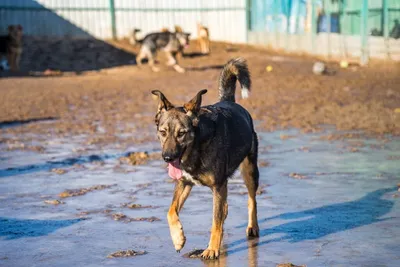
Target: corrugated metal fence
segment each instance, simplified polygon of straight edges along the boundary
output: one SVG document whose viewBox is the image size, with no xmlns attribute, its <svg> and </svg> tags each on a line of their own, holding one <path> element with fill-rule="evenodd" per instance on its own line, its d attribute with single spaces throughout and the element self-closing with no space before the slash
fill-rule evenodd
<svg viewBox="0 0 400 267">
<path fill-rule="evenodd" d="M 360 59 L 361 63 L 367 63 L 369 57 L 378 58 L 386 58 L 400 60 L 400 0 L 252 0 L 251 5 L 251 21 L 248 39 L 250 43 L 264 45 L 295 52 L 304 52 L 323 56 Z"/>
<path fill-rule="evenodd" d="M 0 0 L 0 20 L 1 30 L 5 31 L 6 25 L 11 24 L 22 24 L 26 35 L 45 36 L 69 36 L 82 37 L 93 36 L 97 38 L 105 39 L 114 37 L 127 37 L 133 28 L 140 28 L 144 32 L 157 31 L 164 27 L 172 29 L 174 25 L 179 25 L 186 31 L 196 36 L 196 23 L 200 22 L 212 29 L 211 33 L 214 40 L 237 42 L 246 42 L 247 31 L 246 20 L 246 0 L 193 0 L 189 1 L 173 0 L 40 0 L 36 1 L 30 0 Z"/>
<path fill-rule="evenodd" d="M 7 24 L 22 24 L 26 35 L 45 36 L 64 36 L 85 37 L 92 36 L 102 39 L 127 37 L 133 28 L 141 28 L 143 33 L 159 30 L 164 27 L 172 29 L 174 25 L 180 25 L 185 31 L 190 32 L 196 37 L 196 23 L 200 22 L 210 28 L 212 40 L 257 44 L 290 51 L 346 58 L 360 58 L 362 63 L 367 62 L 369 57 L 396 59 L 400 60 L 400 39 L 391 33 L 400 33 L 400 0 L 36 0 L 0 0 L 0 32 L 5 33 Z"/>
</svg>

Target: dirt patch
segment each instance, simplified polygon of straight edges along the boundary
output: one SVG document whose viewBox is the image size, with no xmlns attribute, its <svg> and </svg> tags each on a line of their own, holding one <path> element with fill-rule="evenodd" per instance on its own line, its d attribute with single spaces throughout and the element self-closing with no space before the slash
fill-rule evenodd
<svg viewBox="0 0 400 267">
<path fill-rule="evenodd" d="M 289 176 L 295 179 L 306 179 L 307 177 L 308 176 L 297 173 L 290 173 Z"/>
<path fill-rule="evenodd" d="M 201 255 L 202 254 L 204 250 L 202 249 L 196 249 L 184 254 L 183 257 L 186 258 L 194 258 L 192 259 L 202 258 Z"/>
<path fill-rule="evenodd" d="M 126 250 L 122 250 L 113 253 L 107 256 L 107 258 L 127 257 L 131 257 L 136 256 L 147 254 L 147 252 L 146 251 L 142 251 Z"/>
<path fill-rule="evenodd" d="M 129 217 L 126 215 L 122 213 L 113 213 L 115 214 L 111 214 L 112 219 L 116 221 L 121 221 L 126 223 L 130 222 L 141 221 L 151 222 L 158 221 L 162 221 L 158 218 L 153 216 L 151 217 L 141 217 L 133 218 Z"/>
<path fill-rule="evenodd" d="M 282 264 L 277 264 L 276 267 L 306 267 L 306 265 L 297 265 L 290 263 L 280 263 Z"/>
<path fill-rule="evenodd" d="M 121 205 L 121 206 L 124 207 L 131 209 L 137 209 L 152 208 L 156 208 L 155 206 L 149 205 L 144 205 L 133 203 L 126 203 Z"/>
<path fill-rule="evenodd" d="M 146 151 L 142 152 L 134 152 L 128 153 L 126 156 L 119 158 L 119 162 L 131 165 L 141 165 L 145 164 L 150 160 L 158 159 L 161 157 L 160 153 L 150 153 Z"/>
<path fill-rule="evenodd" d="M 110 188 L 116 185 L 114 184 L 112 185 L 96 185 L 88 188 L 84 188 L 69 190 L 67 190 L 59 194 L 59 197 L 64 198 L 78 196 L 85 195 L 86 193 L 98 190 L 102 190 Z"/>
<path fill-rule="evenodd" d="M 0 134 L 9 134 L 19 136 L 24 133 L 36 134 L 44 140 L 49 136 L 64 138 L 77 135 L 85 135 L 84 145 L 105 145 L 114 144 L 123 149 L 135 144 L 157 141 L 154 120 L 157 104 L 152 98 L 150 91 L 154 89 L 161 89 L 172 103 L 180 105 L 189 100 L 202 87 L 210 90 L 204 98 L 203 104 L 212 104 L 218 100 L 217 83 L 221 65 L 231 58 L 240 56 L 247 59 L 252 76 L 253 86 L 250 98 L 246 100 L 237 98 L 237 102 L 247 108 L 257 122 L 258 130 L 268 131 L 292 127 L 300 128 L 304 132 L 315 132 L 321 130 L 321 125 L 333 125 L 340 130 L 362 130 L 369 135 L 382 135 L 388 133 L 400 136 L 400 113 L 395 112 L 400 102 L 400 64 L 373 62 L 367 67 L 354 70 L 340 68 L 336 63 L 326 63 L 328 68 L 336 69 L 335 75 L 314 75 L 311 70 L 315 60 L 308 57 L 287 57 L 287 60 L 274 61 L 275 52 L 244 45 L 234 45 L 235 49 L 226 49 L 229 45 L 222 43 L 212 43 L 212 52 L 210 56 L 194 57 L 187 56 L 180 60 L 182 66 L 187 68 L 187 73 L 182 75 L 165 66 L 166 60 L 162 52 L 159 57 L 161 70 L 158 74 L 151 72 L 145 64 L 142 69 L 130 65 L 126 53 L 133 57 L 139 48 L 133 48 L 125 41 L 111 43 L 115 47 L 105 48 L 115 51 L 118 56 L 105 52 L 103 44 L 80 41 L 72 45 L 54 40 L 52 46 L 58 50 L 43 48 L 37 52 L 28 47 L 24 52 L 28 61 L 24 61 L 23 68 L 27 70 L 63 69 L 56 64 L 72 64 L 69 68 L 76 70 L 82 69 L 79 64 L 97 68 L 106 68 L 110 66 L 126 65 L 122 67 L 106 69 L 92 75 L 81 75 L 68 77 L 26 78 L 12 78 L 2 79 L 0 87 L 0 98 L 2 102 L 0 109 L 0 122 L 5 121 L 9 122 L 25 120 L 38 119 L 37 122 L 0 129 Z M 105 58 L 91 61 L 85 57 L 81 63 L 78 55 L 89 55 L 95 57 L 96 53 Z M 34 55 L 38 54 L 42 58 L 50 57 L 51 64 L 38 62 Z M 195 52 L 197 46 L 194 41 L 189 50 L 184 52 L 188 55 Z M 50 117 L 60 119 L 44 123 L 38 120 Z M 270 66 L 274 69 L 269 72 L 265 71 L 266 66 Z M 29 137 L 27 137 L 25 145 L 30 143 Z M 113 62 L 97 64 L 109 60 Z"/>
<path fill-rule="evenodd" d="M 58 174 L 61 174 L 59 175 L 67 173 L 67 170 L 58 168 L 55 168 L 51 169 L 51 172 Z"/>
<path fill-rule="evenodd" d="M 54 205 L 65 204 L 65 202 L 61 202 L 60 200 L 46 200 L 43 202 L 47 204 Z"/>
</svg>

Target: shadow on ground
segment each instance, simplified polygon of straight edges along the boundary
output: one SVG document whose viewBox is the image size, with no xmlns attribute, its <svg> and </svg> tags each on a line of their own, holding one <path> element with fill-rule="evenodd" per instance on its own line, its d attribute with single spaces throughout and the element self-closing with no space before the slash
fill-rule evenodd
<svg viewBox="0 0 400 267">
<path fill-rule="evenodd" d="M 36 122 L 45 122 L 57 120 L 59 118 L 53 117 L 45 117 L 41 118 L 35 118 L 23 120 L 2 121 L 0 123 L 0 129 L 2 129 L 20 126 L 23 125 Z"/>
<path fill-rule="evenodd" d="M 44 236 L 49 234 L 61 228 L 67 227 L 78 222 L 83 219 L 59 220 L 43 220 L 21 219 L 2 217 L 0 217 L 0 237 L 5 237 L 6 240 L 19 239 L 19 238 L 32 237 Z"/>
<path fill-rule="evenodd" d="M 110 43 L 97 39 L 83 28 L 60 16 L 50 8 L 32 0 L 20 0 L 18 6 L 35 9 L 35 16 L 31 15 L 30 11 L 26 11 L 16 10 L 11 7 L 4 6 L 2 12 L 4 19 L 0 30 L 0 34 L 7 34 L 5 25 L 15 24 L 16 21 L 22 25 L 24 33 L 23 42 L 23 50 L 20 65 L 20 71 L 16 72 L 6 71 L 0 71 L 0 78 L 5 77 L 15 77 L 32 76 L 36 77 L 59 76 L 56 72 L 48 72 L 41 75 L 41 72 L 48 70 L 55 70 L 63 72 L 76 72 L 91 71 L 131 64 L 135 64 L 135 54 L 128 52 L 117 47 Z M 36 20 L 40 16 L 40 21 Z"/>
<path fill-rule="evenodd" d="M 264 237 L 275 234 L 280 234 L 280 237 L 260 242 L 257 240 L 250 242 L 246 239 L 241 239 L 233 242 L 226 245 L 228 255 L 254 247 L 265 245 L 269 243 L 276 242 L 286 241 L 291 243 L 318 239 L 328 235 L 383 221 L 391 219 L 392 218 L 379 218 L 390 212 L 394 204 L 393 201 L 387 200 L 380 198 L 386 193 L 395 192 L 397 187 L 381 189 L 372 192 L 359 199 L 353 201 L 328 205 L 312 209 L 296 212 L 287 213 L 259 220 L 260 228 L 260 237 Z M 271 227 L 266 226 L 262 229 L 263 224 L 274 219 L 297 220 Z M 241 225 L 237 228 L 245 228 L 247 225 Z M 245 244 L 249 245 L 235 248 L 236 246 Z"/>
</svg>

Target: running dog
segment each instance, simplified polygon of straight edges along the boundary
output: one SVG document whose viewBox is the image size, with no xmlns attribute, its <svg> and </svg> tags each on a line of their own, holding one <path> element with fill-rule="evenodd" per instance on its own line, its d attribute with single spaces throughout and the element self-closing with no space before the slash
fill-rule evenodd
<svg viewBox="0 0 400 267">
<path fill-rule="evenodd" d="M 209 31 L 207 27 L 205 27 L 199 23 L 197 25 L 197 29 L 198 41 L 200 45 L 200 49 L 202 54 L 209 54 L 210 52 L 210 40 Z"/>
<path fill-rule="evenodd" d="M 22 43 L 23 29 L 21 25 L 8 25 L 8 35 L 0 36 L 0 61 L 5 55 L 10 66 L 12 71 L 15 71 L 19 70 L 19 64 L 21 55 L 23 50 Z"/>
<path fill-rule="evenodd" d="M 178 65 L 176 55 L 179 53 L 183 54 L 183 49 L 189 45 L 189 39 L 190 33 L 186 33 L 176 27 L 175 26 L 176 31 L 172 32 L 166 31 L 148 34 L 141 42 L 142 44 L 140 51 L 136 59 L 138 66 L 142 66 L 142 60 L 147 57 L 149 64 L 154 72 L 158 72 L 159 68 L 155 66 L 155 62 L 156 52 L 159 50 L 163 50 L 167 54 L 168 60 L 167 65 L 173 67 L 176 71 L 180 73 L 184 73 L 185 69 Z"/>
<path fill-rule="evenodd" d="M 202 185 L 211 188 L 213 195 L 213 217 L 210 241 L 207 249 L 202 252 L 201 257 L 208 259 L 215 259 L 219 257 L 223 234 L 223 225 L 228 213 L 227 194 L 227 186 L 228 180 L 240 166 L 248 192 L 248 226 L 246 232 L 248 237 L 259 237 L 259 231 L 257 216 L 256 192 L 259 184 L 259 173 L 257 164 L 258 148 L 258 141 L 251 116 L 243 107 L 235 103 L 235 93 L 236 81 L 238 80 L 242 89 L 242 97 L 247 98 L 251 84 L 250 76 L 247 65 L 244 59 L 238 58 L 229 61 L 224 67 L 219 79 L 219 102 L 213 105 L 201 107 L 202 97 L 208 90 L 200 90 L 195 97 L 180 107 L 173 106 L 159 89 L 151 92 L 159 98 L 158 109 L 155 116 L 155 123 L 157 127 L 157 135 L 161 143 L 163 159 L 168 163 L 168 172 L 170 177 L 176 181 L 172 203 L 169 209 L 167 218 L 173 243 L 177 253 L 184 247 L 186 240 L 179 216 L 181 210 L 194 185 Z"/>
</svg>

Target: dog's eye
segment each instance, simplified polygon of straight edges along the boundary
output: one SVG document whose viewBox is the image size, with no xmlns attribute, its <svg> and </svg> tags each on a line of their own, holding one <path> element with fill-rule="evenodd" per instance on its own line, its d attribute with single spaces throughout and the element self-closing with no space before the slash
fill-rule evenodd
<svg viewBox="0 0 400 267">
<path fill-rule="evenodd" d="M 187 132 L 181 131 L 179 132 L 178 133 L 178 137 L 183 137 L 186 133 Z"/>
<path fill-rule="evenodd" d="M 162 131 L 164 130 L 160 131 L 161 136 L 164 137 L 167 135 L 166 131 Z"/>
</svg>

